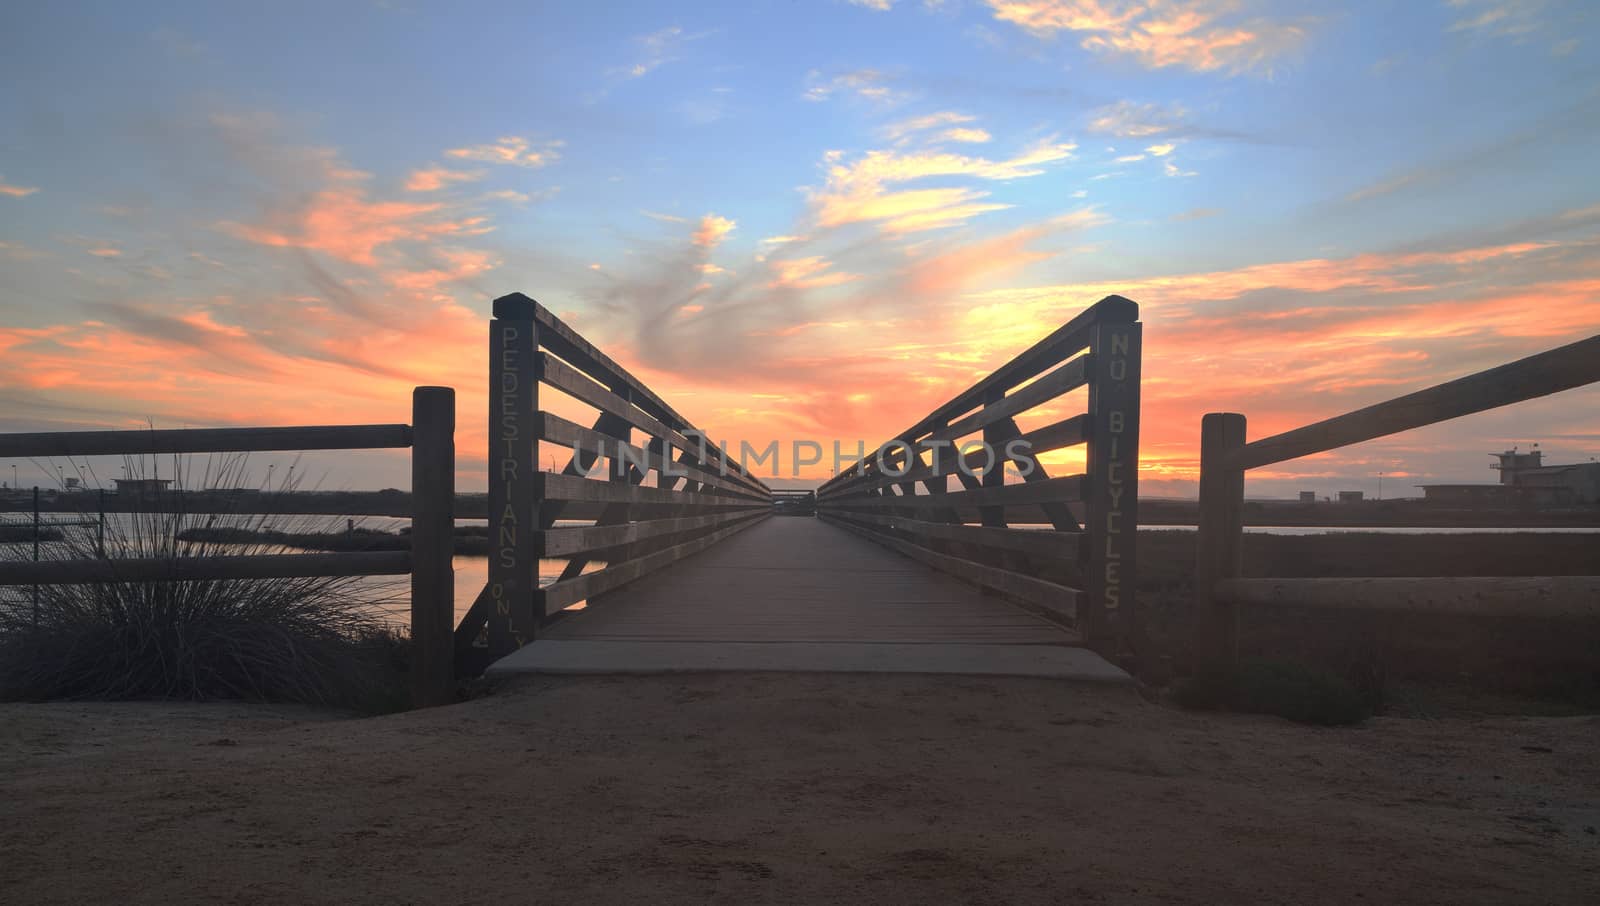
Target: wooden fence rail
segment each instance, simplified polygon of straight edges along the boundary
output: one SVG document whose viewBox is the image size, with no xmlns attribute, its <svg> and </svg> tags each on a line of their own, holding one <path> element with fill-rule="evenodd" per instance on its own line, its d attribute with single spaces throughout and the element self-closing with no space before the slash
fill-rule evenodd
<svg viewBox="0 0 1600 906">
<path fill-rule="evenodd" d="M 31 457 L 400 448 L 412 448 L 413 507 L 410 551 L 255 555 L 245 556 L 50 560 L 0 563 L 0 585 L 43 585 L 410 574 L 414 661 L 411 672 L 412 698 L 419 707 L 453 701 L 453 549 L 455 391 L 447 387 L 417 387 L 413 393 L 413 424 L 29 433 L 0 434 L 0 457 Z"/>
<path fill-rule="evenodd" d="M 1134 588 L 1141 333 L 1136 303 L 1110 295 L 821 486 L 816 493 L 819 517 L 969 581 L 999 591 L 1074 629 L 1096 647 L 1119 649 L 1133 641 Z M 1084 474 L 1052 477 L 1039 462 L 1039 455 L 1079 445 L 1087 445 Z M 1087 388 L 1081 411 L 1064 417 L 1056 411 L 1066 393 Z M 1023 431 L 1017 418 L 1029 416 L 1054 421 Z M 1009 462 L 1022 477 L 1021 483 L 1006 484 L 1005 467 Z M 1049 525 L 1049 531 L 1015 528 L 1019 524 Z"/>
<path fill-rule="evenodd" d="M 1238 657 L 1239 623 L 1238 607 L 1240 603 L 1440 612 L 1486 615 L 1600 616 L 1600 580 L 1589 577 L 1240 579 L 1245 471 L 1536 398 L 1600 381 L 1600 335 L 1365 408 L 1248 443 L 1244 414 L 1211 412 L 1202 418 L 1200 497 L 1196 591 L 1197 639 L 1200 658 L 1209 663 L 1230 663 Z"/>
<path fill-rule="evenodd" d="M 470 674 L 538 637 L 543 627 L 577 602 L 601 603 L 598 597 L 741 531 L 771 512 L 771 490 L 729 457 L 654 392 L 540 304 L 521 293 L 495 299 L 490 334 L 489 576 L 486 585 L 456 630 L 457 669 Z M 599 413 L 592 426 L 581 425 L 544 408 L 541 393 L 546 387 Z M 561 471 L 538 471 L 540 443 L 570 451 Z M 542 557 L 567 560 L 557 581 L 541 588 L 538 571 Z M 579 503 L 601 507 L 592 524 L 563 525 Z"/>
</svg>

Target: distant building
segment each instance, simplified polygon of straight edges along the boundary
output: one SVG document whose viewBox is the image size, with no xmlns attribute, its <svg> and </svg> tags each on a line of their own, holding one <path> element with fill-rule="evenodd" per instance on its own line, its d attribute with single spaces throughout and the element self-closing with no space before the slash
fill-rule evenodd
<svg viewBox="0 0 1600 906">
<path fill-rule="evenodd" d="M 1300 503 L 1316 503 L 1316 495 L 1314 491 L 1300 491 L 1298 494 L 1298 499 Z"/>
<path fill-rule="evenodd" d="M 1337 497 L 1338 501 L 1342 503 L 1353 502 L 1358 502 L 1364 500 L 1364 492 L 1360 491 L 1339 491 Z"/>
<path fill-rule="evenodd" d="M 1448 504 L 1547 507 L 1583 506 L 1600 503 L 1600 462 L 1547 466 L 1542 463 L 1542 451 L 1535 449 L 1524 454 L 1515 449 L 1492 455 L 1498 460 L 1494 467 L 1500 474 L 1499 484 L 1439 484 L 1421 485 L 1426 501 Z"/>
<path fill-rule="evenodd" d="M 143 478 L 136 479 L 115 479 L 118 494 L 134 496 L 143 495 L 159 495 L 173 482 L 169 479 Z"/>
</svg>

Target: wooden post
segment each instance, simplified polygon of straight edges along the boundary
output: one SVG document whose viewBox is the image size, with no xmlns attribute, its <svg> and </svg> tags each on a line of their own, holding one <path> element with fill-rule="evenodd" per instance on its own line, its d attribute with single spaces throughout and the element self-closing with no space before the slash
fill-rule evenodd
<svg viewBox="0 0 1600 906">
<path fill-rule="evenodd" d="M 519 293 L 495 299 L 490 331 L 490 375 L 489 414 L 490 436 L 488 496 L 490 532 L 488 643 L 490 660 L 505 656 L 535 638 L 544 615 L 535 613 L 539 566 L 535 542 L 540 525 L 534 420 L 538 405 L 537 342 L 534 300 Z"/>
<path fill-rule="evenodd" d="M 35 485 L 32 489 L 32 561 L 36 563 L 40 560 L 41 525 L 40 498 L 40 489 Z M 31 625 L 37 627 L 40 613 L 39 598 L 39 588 L 36 582 L 31 587 Z"/>
<path fill-rule="evenodd" d="M 1087 607 L 1078 619 L 1088 642 L 1106 653 L 1124 654 L 1136 634 L 1136 559 L 1142 326 L 1130 321 L 1101 322 L 1092 329 L 1088 400 L 1090 427 L 1087 448 L 1088 493 L 1086 502 L 1084 528 L 1090 537 L 1089 556 L 1084 573 Z"/>
<path fill-rule="evenodd" d="M 455 481 L 454 470 L 455 390 L 442 387 L 417 387 L 413 394 L 411 573 L 411 626 L 413 654 L 411 673 L 411 693 L 414 708 L 446 704 L 454 701 L 454 578 L 453 574 Z"/>
<path fill-rule="evenodd" d="M 1217 583 L 1240 574 L 1243 519 L 1244 471 L 1226 466 L 1227 459 L 1246 442 L 1246 416 L 1234 413 L 1213 413 L 1203 416 L 1201 431 L 1201 465 L 1197 563 L 1195 582 L 1196 601 L 1194 634 L 1200 647 L 1197 666 L 1227 666 L 1235 662 L 1238 652 L 1238 607 L 1233 601 L 1217 596 Z"/>
</svg>

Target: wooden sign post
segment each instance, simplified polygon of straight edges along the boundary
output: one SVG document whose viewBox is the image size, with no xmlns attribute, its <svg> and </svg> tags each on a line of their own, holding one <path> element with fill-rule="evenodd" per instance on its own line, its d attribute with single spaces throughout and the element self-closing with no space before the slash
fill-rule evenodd
<svg viewBox="0 0 1600 906">
<path fill-rule="evenodd" d="M 495 300 L 490 330 L 490 352 L 488 498 L 490 550 L 487 594 L 490 600 L 487 629 L 490 658 L 500 658 L 536 638 L 543 615 L 535 612 L 539 574 L 536 535 L 540 528 L 539 516 L 534 419 L 538 406 L 538 369 L 535 302 L 518 293 Z"/>
<path fill-rule="evenodd" d="M 1087 453 L 1088 496 L 1084 527 L 1089 535 L 1089 557 L 1084 578 L 1088 604 L 1081 623 L 1087 639 L 1101 650 L 1128 645 L 1135 604 L 1141 344 L 1142 324 L 1105 321 L 1094 326 L 1090 346 L 1092 356 L 1088 405 L 1090 428 Z"/>
</svg>

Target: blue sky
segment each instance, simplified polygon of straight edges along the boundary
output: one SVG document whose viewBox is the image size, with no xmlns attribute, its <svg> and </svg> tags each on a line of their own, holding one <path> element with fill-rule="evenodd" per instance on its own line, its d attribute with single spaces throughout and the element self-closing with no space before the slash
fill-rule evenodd
<svg viewBox="0 0 1600 906">
<path fill-rule="evenodd" d="M 1330 4 L 1203 0 L 965 0 L 853 2 L 695 3 L 9 4 L 0 33 L 0 254 L 5 393 L 0 427 L 371 419 L 396 416 L 409 383 L 451 383 L 481 395 L 481 326 L 490 297 L 516 289 L 535 295 L 681 400 L 712 432 L 759 441 L 805 436 L 882 439 L 1104 293 L 1118 290 L 1144 304 L 1149 342 L 1146 480 L 1178 494 L 1192 486 L 1193 438 L 1203 411 L 1236 408 L 1265 429 L 1284 428 L 1591 334 L 1600 328 L 1594 245 L 1600 218 L 1600 74 L 1592 60 L 1600 17 L 1588 3 L 1499 0 Z M 1533 439 L 1578 458 L 1600 453 L 1600 423 L 1551 402 L 1265 477 L 1263 491 L 1362 479 L 1379 466 L 1424 477 L 1489 480 L 1484 451 Z M 1547 298 L 1564 313 L 1536 330 L 1516 321 L 1515 308 Z"/>
</svg>

